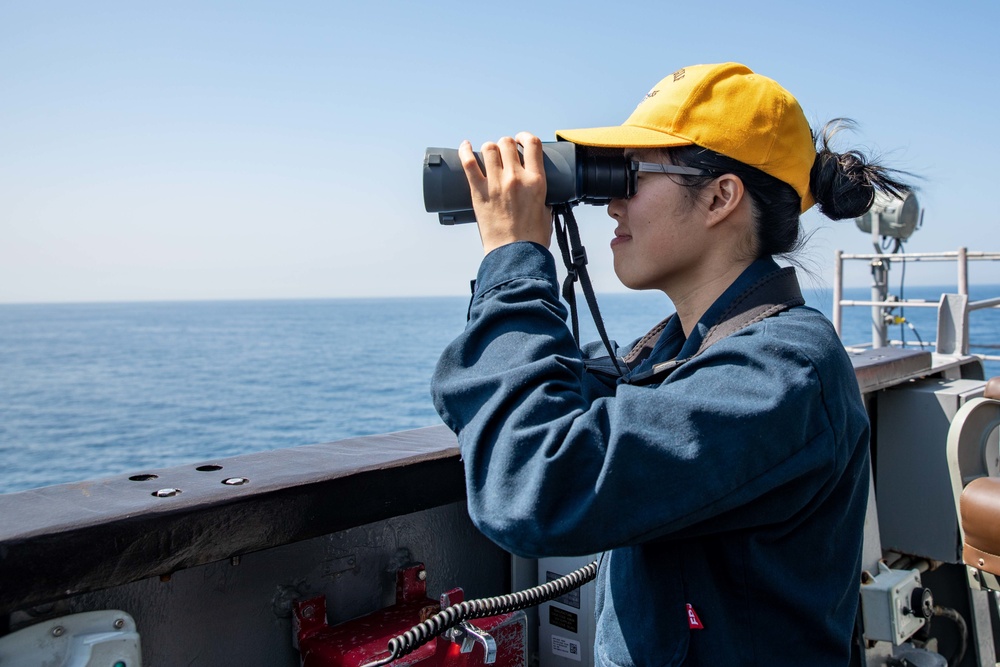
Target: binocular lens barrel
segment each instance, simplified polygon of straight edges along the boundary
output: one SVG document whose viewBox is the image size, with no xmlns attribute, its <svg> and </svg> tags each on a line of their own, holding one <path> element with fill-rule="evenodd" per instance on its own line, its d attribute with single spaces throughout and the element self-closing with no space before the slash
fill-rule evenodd
<svg viewBox="0 0 1000 667">
<path fill-rule="evenodd" d="M 603 205 L 616 198 L 627 198 L 635 192 L 635 175 L 623 155 L 613 156 L 588 154 L 583 148 L 569 142 L 543 142 L 543 164 L 547 183 L 546 204 L 550 206 L 565 204 L 585 203 Z M 456 149 L 442 148 L 426 148 L 423 171 L 424 202 L 426 211 L 439 213 L 440 224 L 457 224 L 475 221 L 469 185 Z M 480 154 L 476 153 L 481 169 L 483 164 Z"/>
</svg>

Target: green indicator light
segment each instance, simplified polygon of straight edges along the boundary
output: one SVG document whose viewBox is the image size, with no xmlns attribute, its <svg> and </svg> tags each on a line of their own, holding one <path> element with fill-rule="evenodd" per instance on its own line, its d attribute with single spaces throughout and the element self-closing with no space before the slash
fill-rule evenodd
<svg viewBox="0 0 1000 667">
<path fill-rule="evenodd" d="M 126 663 L 123 661 L 116 661 L 118 662 L 114 663 L 113 667 L 127 667 Z"/>
</svg>

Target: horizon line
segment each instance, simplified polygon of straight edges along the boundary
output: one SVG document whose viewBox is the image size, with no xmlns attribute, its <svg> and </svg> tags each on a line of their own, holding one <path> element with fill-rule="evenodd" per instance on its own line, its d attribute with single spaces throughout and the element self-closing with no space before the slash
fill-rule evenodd
<svg viewBox="0 0 1000 667">
<path fill-rule="evenodd" d="M 470 299 L 470 294 L 450 293 L 452 294 L 389 295 L 329 296 L 245 297 L 171 298 L 153 299 L 114 299 L 31 301 L 0 301 L 0 307 L 119 305 L 194 304 L 270 302 L 358 301 L 428 299 Z M 934 289 L 941 293 L 957 293 L 957 291 L 948 292 L 948 288 L 958 288 L 954 283 L 910 284 L 905 287 L 924 289 Z M 598 297 L 605 296 L 653 294 L 657 290 L 616 290 L 595 293 Z M 970 283 L 969 290 L 991 288 L 995 292 L 1000 292 L 1000 283 Z M 833 285 L 819 286 L 803 284 L 801 289 L 812 292 L 833 292 Z M 871 289 L 871 285 L 845 285 L 844 290 Z"/>
</svg>

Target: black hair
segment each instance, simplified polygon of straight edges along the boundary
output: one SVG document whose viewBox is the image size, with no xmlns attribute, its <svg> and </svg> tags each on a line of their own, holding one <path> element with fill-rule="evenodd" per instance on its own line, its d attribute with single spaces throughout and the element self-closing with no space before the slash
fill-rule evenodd
<svg viewBox="0 0 1000 667">
<path fill-rule="evenodd" d="M 792 186 L 752 166 L 699 146 L 693 145 L 667 149 L 670 160 L 677 165 L 699 168 L 711 173 L 707 176 L 677 176 L 684 185 L 699 189 L 721 174 L 730 173 L 741 179 L 752 203 L 755 227 L 754 258 L 794 253 L 805 243 L 800 230 L 801 199 Z M 825 124 L 814 138 L 817 143 L 817 153 L 810 175 L 810 190 L 822 214 L 834 220 L 858 217 L 867 212 L 874 203 L 876 191 L 901 198 L 914 188 L 896 177 L 907 174 L 880 165 L 857 150 L 836 153 L 829 147 L 833 137 L 842 130 L 853 128 L 855 124 L 847 119 L 836 119 Z"/>
</svg>

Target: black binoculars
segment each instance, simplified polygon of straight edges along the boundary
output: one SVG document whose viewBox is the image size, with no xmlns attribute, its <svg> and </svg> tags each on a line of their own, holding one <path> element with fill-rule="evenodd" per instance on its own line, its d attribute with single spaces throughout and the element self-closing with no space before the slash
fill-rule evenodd
<svg viewBox="0 0 1000 667">
<path fill-rule="evenodd" d="M 614 199 L 631 197 L 635 192 L 636 183 L 635 163 L 625 160 L 622 150 L 590 149 L 566 141 L 542 142 L 544 170 L 547 184 L 546 206 L 583 204 L 604 205 Z M 456 149 L 438 148 L 426 148 L 423 170 L 423 185 L 425 210 L 439 213 L 439 222 L 446 225 L 475 222 L 470 188 Z M 476 153 L 481 169 L 483 164 L 480 154 Z"/>
</svg>

